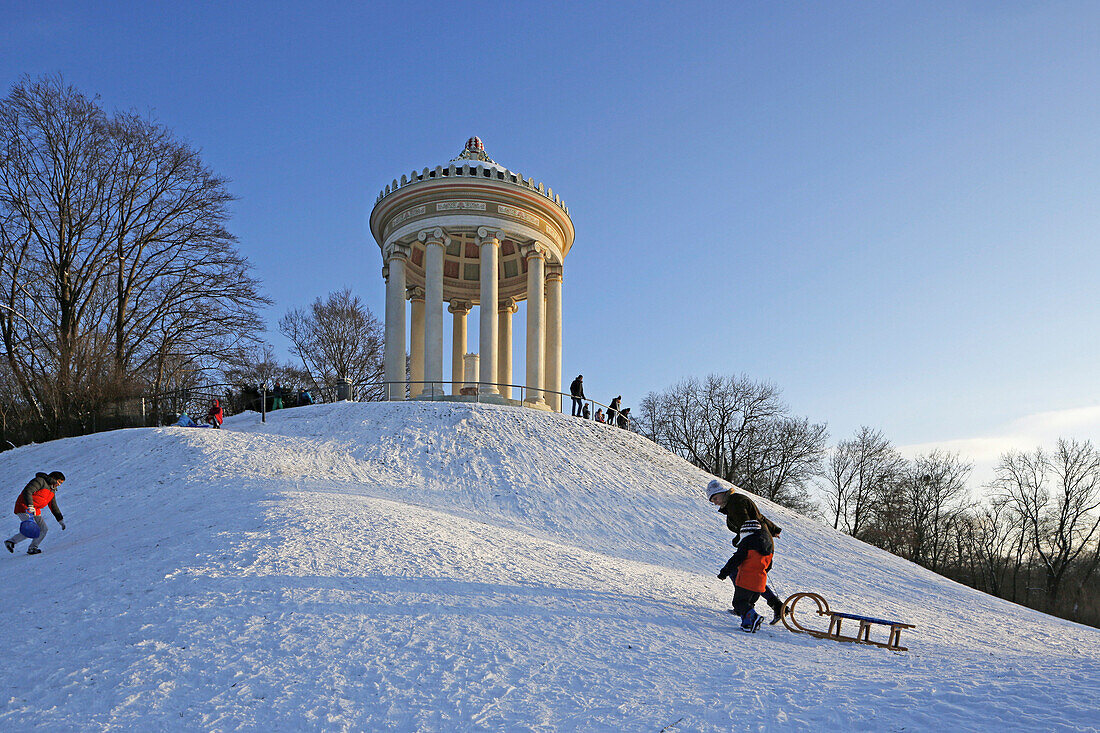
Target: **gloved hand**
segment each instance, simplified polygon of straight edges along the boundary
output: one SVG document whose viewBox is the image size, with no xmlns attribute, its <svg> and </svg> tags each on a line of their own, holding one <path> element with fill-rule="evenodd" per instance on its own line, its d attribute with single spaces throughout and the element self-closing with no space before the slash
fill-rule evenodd
<svg viewBox="0 0 1100 733">
<path fill-rule="evenodd" d="M 725 568 L 721 569 L 717 575 L 717 576 L 719 580 L 724 580 L 728 578 L 729 576 L 727 572 L 726 573 Z"/>
<path fill-rule="evenodd" d="M 64 521 L 62 520 L 58 520 L 58 523 L 62 530 L 66 530 L 66 525 Z"/>
</svg>

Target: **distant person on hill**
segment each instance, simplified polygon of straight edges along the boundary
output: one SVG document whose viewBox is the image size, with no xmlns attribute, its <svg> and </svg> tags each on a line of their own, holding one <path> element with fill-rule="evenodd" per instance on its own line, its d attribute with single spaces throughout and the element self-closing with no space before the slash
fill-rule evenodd
<svg viewBox="0 0 1100 733">
<path fill-rule="evenodd" d="M 278 380 L 276 380 L 272 393 L 273 400 L 272 401 L 272 410 L 283 409 L 283 400 L 284 392 L 283 388 Z"/>
<path fill-rule="evenodd" d="M 757 520 L 747 520 L 741 527 L 735 547 L 736 551 L 719 572 L 717 577 L 722 580 L 734 575 L 733 613 L 741 617 L 741 631 L 752 633 L 758 629 L 762 619 L 753 606 L 761 595 L 767 593 L 767 573 L 772 563 L 774 544 L 770 533 Z M 781 612 L 777 612 L 773 623 L 779 619 Z"/>
<path fill-rule="evenodd" d="M 20 493 L 15 503 L 14 513 L 23 521 L 32 520 L 38 525 L 39 534 L 32 541 L 27 551 L 28 555 L 41 554 L 39 546 L 46 536 L 48 529 L 45 519 L 41 515 L 41 508 L 48 506 L 62 530 L 67 529 L 63 517 L 58 506 L 55 495 L 58 488 L 66 479 L 62 471 L 54 471 L 48 474 L 39 471 Z M 13 553 L 15 546 L 27 538 L 20 532 L 4 542 L 4 544 L 9 553 Z"/>
<path fill-rule="evenodd" d="M 583 387 L 583 375 L 579 375 L 570 383 L 570 392 L 572 400 L 571 416 L 581 416 L 582 412 L 582 402 L 585 398 Z"/>
<path fill-rule="evenodd" d="M 220 429 L 224 416 L 223 408 L 221 407 L 219 399 L 215 398 L 211 407 L 207 414 L 206 419 L 211 426 L 216 429 Z"/>
<path fill-rule="evenodd" d="M 613 399 L 608 407 L 606 418 L 608 424 L 615 425 L 618 411 L 619 411 L 621 403 L 621 395 Z"/>
<path fill-rule="evenodd" d="M 629 428 L 630 414 L 630 407 L 620 410 L 617 416 L 616 421 L 618 427 L 625 429 Z"/>
<path fill-rule="evenodd" d="M 582 417 L 586 420 L 591 419 L 591 413 L 589 404 L 585 403 L 583 407 Z"/>
<path fill-rule="evenodd" d="M 313 400 L 312 396 L 308 390 L 302 390 L 299 394 L 299 406 L 313 405 Z"/>
<path fill-rule="evenodd" d="M 262 409 L 261 402 L 261 394 L 258 386 L 246 385 L 241 388 L 241 401 L 243 410 L 254 410 L 258 412 Z"/>
<path fill-rule="evenodd" d="M 600 423 L 604 423 L 605 419 L 604 414 L 602 408 L 598 408 L 596 412 L 595 417 L 596 422 Z"/>
<path fill-rule="evenodd" d="M 780 527 L 776 525 L 760 513 L 754 502 L 734 487 L 726 488 L 718 479 L 711 479 L 706 488 L 708 500 L 719 508 L 719 512 L 725 514 L 727 528 L 738 536 L 733 542 L 736 547 L 740 536 L 741 528 L 746 522 L 755 521 L 767 532 L 770 538 L 778 538 L 782 531 Z M 783 603 L 770 587 L 765 584 L 760 592 L 773 611 L 773 617 L 770 623 L 775 625 L 781 618 Z"/>
</svg>

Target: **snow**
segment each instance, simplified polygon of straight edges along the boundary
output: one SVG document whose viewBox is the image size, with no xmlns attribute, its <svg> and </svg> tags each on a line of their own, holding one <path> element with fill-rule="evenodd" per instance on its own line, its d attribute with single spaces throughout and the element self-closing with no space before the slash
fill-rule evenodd
<svg viewBox="0 0 1100 733">
<path fill-rule="evenodd" d="M 337 403 L 226 419 L 225 430 L 170 428 L 118 431 L 31 446 L 0 454 L 12 499 L 36 470 L 63 470 L 69 478 L 57 495 L 69 528 L 64 532 L 52 521 L 40 556 L 0 553 L 1 610 L 8 634 L 0 730 L 299 730 L 496 731 L 963 730 L 1096 730 L 1100 720 L 1100 632 L 980 594 L 760 499 L 761 509 L 782 527 L 772 579 L 781 596 L 805 589 L 825 594 L 834 609 L 915 623 L 901 638 L 908 652 L 820 640 L 766 624 L 757 635 L 742 634 L 727 609 L 733 588 L 714 576 L 731 551 L 730 534 L 703 495 L 707 475 L 640 437 L 608 426 L 521 408 L 453 403 Z"/>
</svg>

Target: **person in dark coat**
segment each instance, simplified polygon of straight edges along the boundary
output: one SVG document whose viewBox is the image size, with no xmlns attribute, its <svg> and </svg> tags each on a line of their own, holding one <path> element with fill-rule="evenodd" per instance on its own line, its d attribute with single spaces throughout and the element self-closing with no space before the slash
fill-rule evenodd
<svg viewBox="0 0 1100 733">
<path fill-rule="evenodd" d="M 585 398 L 583 387 L 583 375 L 579 375 L 570 383 L 570 392 L 572 399 L 572 407 L 571 412 L 572 416 L 582 416 L 582 402 Z"/>
<path fill-rule="evenodd" d="M 595 412 L 595 418 L 596 422 L 601 423 L 605 423 L 605 419 L 602 407 Z"/>
<path fill-rule="evenodd" d="M 778 538 L 782 530 L 760 512 L 753 501 L 734 487 L 726 488 L 718 479 L 712 479 L 708 484 L 706 489 L 709 501 L 719 507 L 719 512 L 725 515 L 727 528 L 736 535 L 740 536 L 741 528 L 747 521 L 755 521 L 768 532 L 769 538 Z M 773 611 L 773 617 L 770 623 L 775 625 L 781 618 L 783 603 L 770 587 L 764 586 L 760 593 Z M 738 540 L 734 539 L 735 546 Z"/>
<path fill-rule="evenodd" d="M 733 612 L 741 617 L 741 630 L 750 633 L 757 631 L 762 619 L 755 610 L 754 605 L 761 595 L 767 593 L 767 573 L 772 564 L 774 545 L 772 538 L 768 531 L 758 520 L 747 520 L 741 527 L 736 545 L 736 551 L 719 572 L 717 577 L 722 581 L 733 575 L 735 589 L 733 599 Z"/>
<path fill-rule="evenodd" d="M 583 419 L 591 419 L 591 412 L 589 404 L 585 403 L 583 408 L 582 415 Z"/>
<path fill-rule="evenodd" d="M 56 500 L 56 491 L 65 480 L 64 474 L 58 470 L 47 474 L 39 471 L 20 493 L 15 504 L 14 513 L 19 517 L 21 522 L 33 519 L 39 527 L 39 535 L 33 539 L 26 553 L 33 556 L 42 552 L 39 546 L 48 532 L 48 527 L 41 513 L 42 508 L 49 507 L 62 530 L 66 529 L 64 519 Z M 3 542 L 9 553 L 13 553 L 15 546 L 27 538 L 20 532 Z"/>
<path fill-rule="evenodd" d="M 630 408 L 625 408 L 618 413 L 617 420 L 617 427 L 625 429 L 629 428 L 630 412 Z"/>
<path fill-rule="evenodd" d="M 608 424 L 612 425 L 616 425 L 617 414 L 620 408 L 621 402 L 621 395 L 613 399 L 608 407 L 606 418 Z"/>
<path fill-rule="evenodd" d="M 272 411 L 282 409 L 284 405 L 283 404 L 284 390 L 279 381 L 276 380 L 272 393 L 273 398 L 272 403 Z"/>
</svg>

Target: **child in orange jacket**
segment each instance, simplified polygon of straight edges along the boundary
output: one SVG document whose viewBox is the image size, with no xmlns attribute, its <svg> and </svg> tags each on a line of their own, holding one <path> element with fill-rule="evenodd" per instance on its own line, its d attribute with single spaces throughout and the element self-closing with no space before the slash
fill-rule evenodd
<svg viewBox="0 0 1100 733">
<path fill-rule="evenodd" d="M 39 472 L 20 493 L 15 504 L 14 513 L 23 521 L 32 519 L 38 524 L 39 534 L 32 541 L 27 554 L 32 555 L 41 554 L 40 544 L 49 530 L 40 512 L 47 505 L 64 531 L 66 526 L 55 496 L 57 488 L 66 480 L 64 474 L 59 471 L 54 471 L 49 474 Z M 13 553 L 16 545 L 27 538 L 20 532 L 3 542 L 9 553 Z"/>
<path fill-rule="evenodd" d="M 741 526 L 736 551 L 718 574 L 718 578 L 723 580 L 730 576 L 735 575 L 734 583 L 733 612 L 741 617 L 741 630 L 750 633 L 757 631 L 761 622 L 761 617 L 755 610 L 754 606 L 767 587 L 767 574 L 772 565 L 774 545 L 771 535 L 757 520 L 747 520 Z"/>
</svg>

